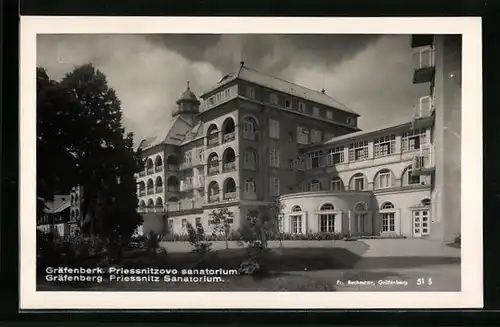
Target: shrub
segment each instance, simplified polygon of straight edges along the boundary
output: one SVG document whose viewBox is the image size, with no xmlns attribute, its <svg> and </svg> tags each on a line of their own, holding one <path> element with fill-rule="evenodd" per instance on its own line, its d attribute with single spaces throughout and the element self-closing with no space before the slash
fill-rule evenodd
<svg viewBox="0 0 500 327">
<path fill-rule="evenodd" d="M 459 233 L 455 236 L 454 241 L 454 243 L 461 246 L 461 234 Z"/>
<path fill-rule="evenodd" d="M 190 243 L 194 248 L 193 252 L 208 253 L 211 249 L 212 243 L 205 240 L 206 237 L 204 229 L 200 222 L 196 222 L 196 230 L 191 223 L 187 223 L 187 227 L 189 240 Z"/>
<path fill-rule="evenodd" d="M 146 249 L 148 252 L 157 253 L 162 249 L 161 244 L 162 239 L 162 235 L 157 233 L 153 231 L 152 231 L 148 234 L 146 242 Z"/>
</svg>

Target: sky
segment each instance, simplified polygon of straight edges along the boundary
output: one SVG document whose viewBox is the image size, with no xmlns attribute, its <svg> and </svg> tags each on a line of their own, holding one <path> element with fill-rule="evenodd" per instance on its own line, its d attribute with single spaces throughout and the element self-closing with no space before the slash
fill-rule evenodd
<svg viewBox="0 0 500 327">
<path fill-rule="evenodd" d="M 412 52 L 409 35 L 352 35 L 324 34 L 320 35 L 226 34 L 184 35 L 179 34 L 133 35 L 111 35 L 97 34 L 75 35 L 37 35 L 37 65 L 45 68 L 51 79 L 59 80 L 76 66 L 87 63 L 92 63 L 107 76 L 109 86 L 115 89 L 122 103 L 123 121 L 126 131 L 134 133 L 136 142 L 146 137 L 164 133 L 177 99 L 186 88 L 186 81 L 190 81 L 191 90 L 198 96 L 215 84 L 225 74 L 237 70 L 241 61 L 247 66 L 274 75 L 315 90 L 325 89 L 327 94 L 360 114 L 359 125 L 360 129 L 373 129 L 403 122 L 411 118 L 414 106 L 420 96 L 427 95 L 429 86 L 412 84 Z"/>
</svg>

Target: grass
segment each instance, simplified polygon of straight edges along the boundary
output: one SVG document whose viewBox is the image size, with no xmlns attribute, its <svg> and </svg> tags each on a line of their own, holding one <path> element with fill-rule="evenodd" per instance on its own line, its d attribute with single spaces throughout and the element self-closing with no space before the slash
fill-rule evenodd
<svg viewBox="0 0 500 327">
<path fill-rule="evenodd" d="M 345 246 L 341 246 L 329 248 L 324 247 L 312 248 L 286 248 L 270 249 L 261 255 L 262 262 L 270 274 L 262 277 L 242 276 L 223 276 L 223 282 L 207 283 L 195 283 L 163 282 L 163 276 L 160 282 L 141 283 L 137 282 L 114 282 L 106 281 L 100 284 L 86 284 L 82 283 L 62 286 L 61 284 L 49 283 L 42 279 L 39 283 L 39 291 L 62 290 L 74 291 L 76 287 L 81 290 L 97 291 L 101 290 L 128 291 L 331 291 L 335 289 L 332 281 L 321 280 L 308 276 L 300 276 L 290 273 L 294 271 L 311 271 L 329 269 L 348 269 L 352 267 L 359 261 L 361 254 L 367 250 L 367 245 L 362 242 L 346 242 Z M 131 250 L 126 253 L 122 267 L 135 269 L 148 267 L 176 269 L 237 269 L 242 262 L 248 258 L 246 250 L 241 248 L 213 251 L 203 255 L 194 252 L 162 254 L 148 253 L 142 250 Z"/>
</svg>

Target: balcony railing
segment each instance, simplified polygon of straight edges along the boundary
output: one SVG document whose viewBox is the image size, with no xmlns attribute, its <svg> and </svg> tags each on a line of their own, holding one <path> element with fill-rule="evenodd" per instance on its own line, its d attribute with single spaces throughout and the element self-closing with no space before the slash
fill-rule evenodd
<svg viewBox="0 0 500 327">
<path fill-rule="evenodd" d="M 139 177 L 144 177 L 146 174 L 147 173 L 143 170 L 139 172 Z"/>
<path fill-rule="evenodd" d="M 143 190 L 139 190 L 139 196 L 143 196 L 147 194 L 146 193 L 144 189 Z"/>
<path fill-rule="evenodd" d="M 147 190 L 147 194 L 154 194 L 154 188 L 148 188 Z"/>
<path fill-rule="evenodd" d="M 233 192 L 226 192 L 224 195 L 224 200 L 232 200 L 236 199 L 236 193 L 235 191 Z"/>
<path fill-rule="evenodd" d="M 157 206 L 153 207 L 141 207 L 137 208 L 137 212 L 142 213 L 153 213 L 164 212 L 165 210 L 166 209 L 162 206 Z"/>
<path fill-rule="evenodd" d="M 185 170 L 191 168 L 193 167 L 191 166 L 193 166 L 191 162 L 183 162 L 182 164 L 181 162 L 180 168 L 181 170 Z"/>
<path fill-rule="evenodd" d="M 177 192 L 179 191 L 179 187 L 177 186 L 168 186 L 167 189 L 168 192 Z"/>
<path fill-rule="evenodd" d="M 218 135 L 216 137 L 212 137 L 208 139 L 207 146 L 209 148 L 214 147 L 220 144 L 220 141 Z"/>
<path fill-rule="evenodd" d="M 181 191 L 188 191 L 193 189 L 193 185 L 190 183 L 183 183 L 181 187 Z"/>
<path fill-rule="evenodd" d="M 223 142 L 225 143 L 230 142 L 235 140 L 235 132 L 231 132 L 226 134 L 223 136 Z"/>
<path fill-rule="evenodd" d="M 243 195 L 244 199 L 249 200 L 256 200 L 257 198 L 257 193 L 253 192 L 247 192 L 243 193 Z"/>
<path fill-rule="evenodd" d="M 179 171 L 179 167 L 178 165 L 170 164 L 167 167 L 169 172 L 170 171 L 175 172 Z"/>
<path fill-rule="evenodd" d="M 236 163 L 234 162 L 229 162 L 224 164 L 224 172 L 228 172 L 236 170 Z"/>
<path fill-rule="evenodd" d="M 211 175 L 219 174 L 220 170 L 219 166 L 210 166 L 208 169 L 208 174 Z"/>
<path fill-rule="evenodd" d="M 159 172 L 163 171 L 163 166 L 161 165 L 157 165 L 159 166 L 155 166 L 155 172 Z"/>
<path fill-rule="evenodd" d="M 418 83 L 423 83 L 432 81 L 434 77 L 435 69 L 434 70 L 435 63 L 435 59 L 434 55 L 435 53 L 433 49 L 426 50 L 420 51 L 414 54 L 413 59 L 414 74 L 413 79 L 413 83 L 417 84 Z"/>
<path fill-rule="evenodd" d="M 220 200 L 219 194 L 214 194 L 216 195 L 209 195 L 209 203 L 213 203 L 221 201 Z"/>
<path fill-rule="evenodd" d="M 153 174 L 154 172 L 154 168 L 148 168 L 147 171 L 148 176 L 149 174 Z"/>
<path fill-rule="evenodd" d="M 163 186 L 157 186 L 156 189 L 156 193 L 160 193 L 163 192 Z"/>
<path fill-rule="evenodd" d="M 256 138 L 256 133 L 254 132 L 247 131 L 243 131 L 242 135 L 244 139 L 251 140 L 255 140 Z"/>
</svg>

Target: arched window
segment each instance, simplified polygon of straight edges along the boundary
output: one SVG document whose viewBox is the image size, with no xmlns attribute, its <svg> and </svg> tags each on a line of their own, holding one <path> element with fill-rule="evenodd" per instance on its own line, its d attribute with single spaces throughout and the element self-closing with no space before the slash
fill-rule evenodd
<svg viewBox="0 0 500 327">
<path fill-rule="evenodd" d="M 320 181 L 316 180 L 312 180 L 310 184 L 310 188 L 311 192 L 316 192 L 321 190 L 321 185 Z"/>
<path fill-rule="evenodd" d="M 332 191 L 343 191 L 344 187 L 343 182 L 339 177 L 335 177 L 333 178 L 332 178 L 330 186 L 331 190 Z"/>
<path fill-rule="evenodd" d="M 212 147 L 217 145 L 220 143 L 219 140 L 218 128 L 217 127 L 215 124 L 211 124 L 208 129 L 207 132 L 207 145 L 208 147 Z"/>
<path fill-rule="evenodd" d="M 333 204 L 329 203 L 325 203 L 327 204 L 323 204 L 320 209 L 322 211 L 327 211 L 334 210 L 334 208 Z"/>
<path fill-rule="evenodd" d="M 235 182 L 233 178 L 229 178 L 224 181 L 224 200 L 231 200 L 236 199 L 236 186 Z"/>
<path fill-rule="evenodd" d="M 152 174 L 154 171 L 154 166 L 153 161 L 152 159 L 148 159 L 146 163 L 147 172 L 148 174 Z"/>
<path fill-rule="evenodd" d="M 425 206 L 430 206 L 431 204 L 431 200 L 429 199 L 423 199 L 421 202 L 422 205 Z"/>
<path fill-rule="evenodd" d="M 257 126 L 256 120 L 253 117 L 247 116 L 243 119 L 242 126 L 242 135 L 244 139 L 253 140 L 256 138 Z"/>
<path fill-rule="evenodd" d="M 246 148 L 244 154 L 244 167 L 247 169 L 255 170 L 257 167 L 257 154 L 254 148 Z"/>
<path fill-rule="evenodd" d="M 147 182 L 147 194 L 155 193 L 154 192 L 154 183 L 152 179 L 149 179 Z"/>
<path fill-rule="evenodd" d="M 381 205 L 381 210 L 385 210 L 394 209 L 394 207 L 393 203 L 389 202 L 386 202 Z"/>
<path fill-rule="evenodd" d="M 367 211 L 367 205 L 363 202 L 359 202 L 355 205 L 354 210 L 357 211 Z"/>
<path fill-rule="evenodd" d="M 216 181 L 212 181 L 208 186 L 208 190 L 209 202 L 217 202 L 220 200 L 219 195 L 219 186 L 217 182 Z"/>
<path fill-rule="evenodd" d="M 225 150 L 222 157 L 223 157 L 223 171 L 225 172 L 234 171 L 236 168 L 236 158 L 235 151 L 230 147 L 229 147 L 225 149 Z"/>
<path fill-rule="evenodd" d="M 74 218 L 75 216 L 75 211 L 71 211 L 71 218 Z"/>
<path fill-rule="evenodd" d="M 167 188 L 168 192 L 178 192 L 179 190 L 179 181 L 177 177 L 172 175 L 167 180 Z"/>
<path fill-rule="evenodd" d="M 161 197 L 158 197 L 156 200 L 156 207 L 161 207 L 163 206 L 163 202 Z"/>
<path fill-rule="evenodd" d="M 296 205 L 292 207 L 292 212 L 301 212 L 302 210 L 300 206 Z"/>
<path fill-rule="evenodd" d="M 144 208 L 146 206 L 144 200 L 141 200 L 139 203 L 139 207 Z"/>
<path fill-rule="evenodd" d="M 149 199 L 148 202 L 147 206 L 151 208 L 152 207 L 154 207 L 154 203 L 153 199 Z"/>
<path fill-rule="evenodd" d="M 254 181 L 252 180 L 247 180 L 245 183 L 245 193 L 251 194 L 255 194 L 256 192 L 256 186 Z"/>
<path fill-rule="evenodd" d="M 163 162 L 161 156 L 157 155 L 159 156 L 156 156 L 155 161 L 155 172 L 159 172 L 163 170 Z"/>
<path fill-rule="evenodd" d="M 357 173 L 351 178 L 350 185 L 350 189 L 356 191 L 362 191 L 366 189 L 367 185 L 367 181 L 365 175 L 361 173 Z"/>
<path fill-rule="evenodd" d="M 421 184 L 421 177 L 417 175 L 413 175 L 412 172 L 412 166 L 410 165 L 403 171 L 402 180 L 402 185 L 405 186 L 413 185 L 417 185 Z"/>
<path fill-rule="evenodd" d="M 235 125 L 234 120 L 230 117 L 229 116 L 224 122 L 222 126 L 223 134 L 223 143 L 230 142 L 234 140 L 235 140 Z"/>
<path fill-rule="evenodd" d="M 393 186 L 393 182 L 394 180 L 392 171 L 388 169 L 383 169 L 376 173 L 374 182 L 375 188 L 376 189 L 388 188 Z"/>
<path fill-rule="evenodd" d="M 163 191 L 163 182 L 161 176 L 159 176 L 156 178 L 155 185 L 156 189 L 156 193 L 159 193 Z"/>
</svg>

